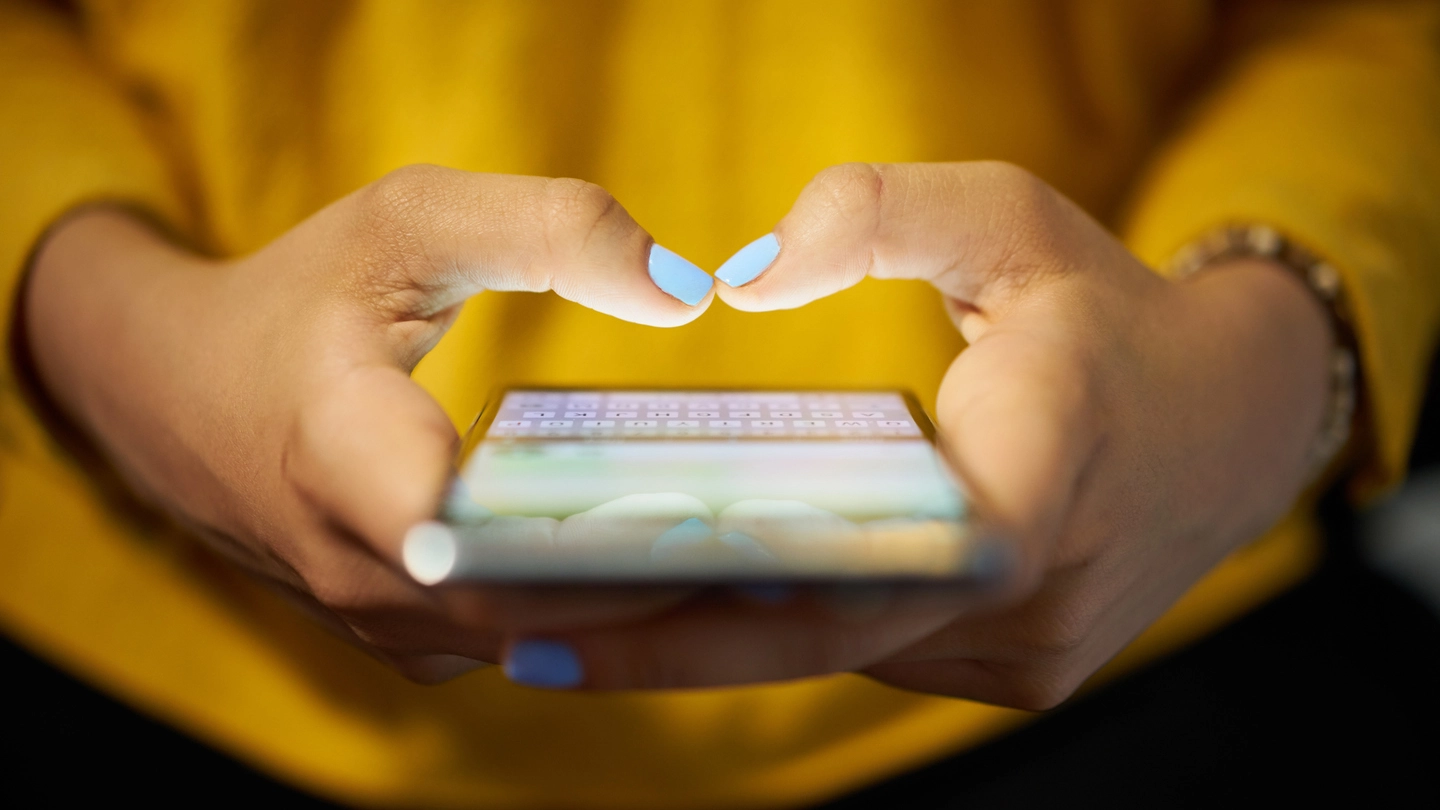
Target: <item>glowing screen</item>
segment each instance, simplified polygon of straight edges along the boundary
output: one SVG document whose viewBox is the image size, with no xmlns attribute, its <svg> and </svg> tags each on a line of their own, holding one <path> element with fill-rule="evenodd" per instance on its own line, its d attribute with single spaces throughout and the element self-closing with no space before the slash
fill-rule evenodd
<svg viewBox="0 0 1440 810">
<path fill-rule="evenodd" d="M 966 501 L 935 448 L 925 416 L 901 393 L 890 391 L 732 391 L 546 390 L 508 390 L 477 425 L 440 520 L 414 529 L 406 542 L 406 564 L 419 580 L 588 581 L 928 578 L 963 576 L 973 551 L 965 526 Z"/>
</svg>

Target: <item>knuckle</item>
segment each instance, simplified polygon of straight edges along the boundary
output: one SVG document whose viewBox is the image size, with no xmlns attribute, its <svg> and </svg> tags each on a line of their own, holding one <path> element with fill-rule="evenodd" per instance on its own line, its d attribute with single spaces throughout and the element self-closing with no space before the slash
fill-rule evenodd
<svg viewBox="0 0 1440 810">
<path fill-rule="evenodd" d="M 552 178 L 546 182 L 545 195 L 557 220 L 593 222 L 605 216 L 618 204 L 613 195 L 600 185 L 575 178 Z"/>
<path fill-rule="evenodd" d="M 404 310 L 413 304 L 408 282 L 409 270 L 426 256 L 426 225 L 445 206 L 455 171 L 438 166 L 418 164 L 396 169 L 357 192 L 349 236 L 364 249 L 354 260 L 355 273 L 346 274 L 346 292 L 374 306 L 378 312 L 385 313 L 393 309 Z"/>
<path fill-rule="evenodd" d="M 1063 660 L 1069 658 L 1085 644 L 1089 636 L 1090 623 L 1088 618 L 1077 612 L 1066 612 L 1048 615 L 1029 637 L 1028 644 L 1031 653 L 1042 659 L 1049 660 Z"/>
<path fill-rule="evenodd" d="M 368 649 L 389 656 L 410 656 L 434 653 L 434 634 L 423 630 L 418 617 L 398 613 L 390 606 L 377 604 L 363 593 L 353 592 L 332 594 L 332 600 L 324 603 L 345 625 L 358 642 Z"/>
<path fill-rule="evenodd" d="M 975 169 L 999 195 L 1003 197 L 1016 214 L 1036 215 L 1049 210 L 1054 193 L 1050 186 L 1032 172 L 1014 164 L 1001 161 L 986 161 L 975 164 Z"/>
<path fill-rule="evenodd" d="M 351 611 L 338 611 L 345 617 L 348 625 L 359 640 L 370 648 L 388 656 L 399 656 L 413 654 L 418 651 L 404 643 L 404 638 L 395 633 L 393 628 L 354 617 Z"/>
<path fill-rule="evenodd" d="M 354 630 L 356 625 L 350 618 L 366 608 L 366 601 L 361 591 L 348 578 L 333 576 L 307 576 L 306 581 L 309 591 L 316 601 L 345 621 Z"/>
<path fill-rule="evenodd" d="M 1060 198 L 1051 186 L 1032 172 L 1013 164 L 997 162 L 988 166 L 1000 204 L 1003 223 L 1015 240 L 1034 247 L 1048 244 L 1059 221 Z M 1012 245 L 1018 252 L 1018 245 Z"/>
<path fill-rule="evenodd" d="M 828 167 L 817 174 L 810 184 L 811 193 L 818 196 L 836 213 L 847 218 L 855 218 L 878 212 L 884 192 L 884 177 L 881 168 L 874 164 L 854 162 Z"/>
<path fill-rule="evenodd" d="M 424 686 L 432 686 L 446 682 L 478 666 L 477 662 L 450 655 L 423 655 L 406 657 L 392 657 L 386 662 L 401 675 L 412 682 Z"/>
<path fill-rule="evenodd" d="M 307 499 L 315 500 L 328 476 L 328 460 L 325 448 L 332 446 L 335 429 L 334 407 L 328 399 L 321 398 L 304 404 L 297 409 L 282 447 L 279 460 L 280 474 L 285 483 Z"/>
<path fill-rule="evenodd" d="M 569 246 L 582 251 L 596 234 L 631 225 L 633 221 L 611 193 L 597 184 L 571 178 L 554 178 L 547 182 L 544 193 L 553 243 Z"/>
<path fill-rule="evenodd" d="M 1015 678 L 1010 687 L 1006 702 L 1013 707 L 1029 711 L 1045 711 L 1055 708 L 1072 696 L 1078 688 L 1079 681 L 1066 677 L 1059 672 L 1041 672 L 1025 673 Z"/>
<path fill-rule="evenodd" d="M 378 639 L 386 627 L 392 627 L 401 615 L 393 599 L 382 593 L 375 585 L 384 578 L 379 567 L 352 559 L 323 555 L 307 561 L 300 571 L 310 595 L 323 607 L 357 633 L 369 634 Z"/>
<path fill-rule="evenodd" d="M 361 208 L 367 223 L 373 228 L 392 232 L 396 230 L 407 231 L 406 224 L 414 218 L 434 206 L 450 170 L 431 165 L 417 164 L 398 168 L 372 183 L 363 190 L 361 197 Z"/>
<path fill-rule="evenodd" d="M 1016 295 L 1044 275 L 1055 257 L 1067 255 L 1058 243 L 1063 222 L 1059 195 L 1037 175 L 1017 165 L 1000 161 L 987 161 L 971 164 L 972 182 L 991 198 L 991 213 L 987 226 L 987 237 L 979 242 L 989 247 L 982 257 L 982 264 L 989 267 L 990 281 Z"/>
</svg>

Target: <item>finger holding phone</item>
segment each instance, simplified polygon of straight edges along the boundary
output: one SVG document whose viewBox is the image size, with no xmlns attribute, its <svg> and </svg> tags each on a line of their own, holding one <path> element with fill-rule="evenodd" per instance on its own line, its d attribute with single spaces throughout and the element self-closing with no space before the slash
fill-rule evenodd
<svg viewBox="0 0 1440 810">
<path fill-rule="evenodd" d="M 779 606 L 753 600 L 701 600 L 627 625 L 572 632 L 511 636 L 506 643 L 512 660 L 537 644 L 569 667 L 566 685 L 600 689 L 702 687 L 859 670 L 897 686 L 1031 709 L 1055 706 L 1159 615 L 1220 559 L 1282 518 L 1306 483 L 1310 447 L 1324 420 L 1330 328 L 1322 308 L 1291 273 L 1264 260 L 1236 260 L 1179 285 L 1149 270 L 1078 207 L 1031 175 L 1005 163 L 842 165 L 817 175 L 779 226 L 717 272 L 719 298 L 737 309 L 757 311 L 798 307 L 869 278 L 923 278 L 938 288 L 969 347 L 957 357 L 942 383 L 936 411 L 941 435 L 966 484 L 986 506 L 985 523 L 1013 554 L 1010 576 L 986 593 L 940 588 L 812 589 Z"/>
<path fill-rule="evenodd" d="M 458 435 L 437 403 L 408 377 L 411 369 L 444 333 L 466 298 L 484 290 L 547 291 L 625 320 L 661 327 L 678 326 L 699 317 L 712 301 L 710 276 L 657 245 L 607 192 L 582 181 L 481 174 L 420 165 L 397 171 L 332 204 L 248 257 L 219 261 L 176 247 L 142 220 L 117 207 L 80 210 L 54 228 L 32 264 L 22 306 L 28 346 L 44 390 L 136 492 L 303 606 L 337 632 L 418 681 L 442 680 L 498 656 L 499 626 L 542 628 L 554 620 L 569 627 L 631 616 L 674 602 L 685 589 L 570 596 L 556 589 L 437 592 L 419 586 L 398 567 L 405 530 L 434 513 L 447 483 Z"/>
</svg>

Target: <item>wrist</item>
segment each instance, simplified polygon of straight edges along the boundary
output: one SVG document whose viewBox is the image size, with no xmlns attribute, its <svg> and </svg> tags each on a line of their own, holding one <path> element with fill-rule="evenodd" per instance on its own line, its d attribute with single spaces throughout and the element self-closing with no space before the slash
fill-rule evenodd
<svg viewBox="0 0 1440 810">
<path fill-rule="evenodd" d="M 1248 315 L 1272 326 L 1273 337 L 1282 341 L 1282 346 L 1294 354 L 1297 362 L 1308 365 L 1323 365 L 1324 355 L 1335 345 L 1336 337 L 1324 305 L 1290 268 L 1273 259 L 1255 256 L 1237 256 L 1217 260 L 1206 268 L 1204 276 L 1196 278 L 1191 284 L 1207 283 L 1223 285 L 1230 289 L 1235 297 L 1248 300 L 1250 305 L 1244 309 Z"/>
<path fill-rule="evenodd" d="M 1344 451 L 1350 442 L 1358 404 L 1359 351 L 1340 274 L 1330 265 L 1300 244 L 1269 226 L 1240 224 L 1218 229 L 1191 243 L 1174 256 L 1166 268 L 1169 275 L 1180 280 L 1238 259 L 1262 259 L 1271 267 L 1284 272 L 1304 289 L 1313 303 L 1320 309 L 1329 327 L 1330 345 L 1326 362 L 1328 383 L 1322 426 L 1310 444 L 1306 479 L 1311 483 L 1344 464 Z"/>
<path fill-rule="evenodd" d="M 1241 399 L 1241 410 L 1270 431 L 1288 436 L 1301 452 L 1294 457 L 1301 485 L 1315 477 L 1314 459 L 1318 442 L 1324 438 L 1332 402 L 1332 364 L 1338 336 L 1325 305 L 1292 268 L 1272 258 L 1243 255 L 1218 258 L 1182 285 L 1211 306 L 1213 316 L 1206 339 L 1226 345 L 1240 372 L 1226 382 Z"/>
<path fill-rule="evenodd" d="M 173 247 L 138 217 L 116 208 L 96 208 L 76 212 L 53 227 L 34 256 L 19 303 L 23 343 L 39 394 L 74 427 L 102 445 L 111 405 L 124 398 L 141 399 L 155 368 L 165 364 L 159 353 L 166 341 L 155 333 L 164 323 L 163 311 L 186 308 L 183 286 L 175 283 L 201 261 Z M 148 354 L 150 362 L 135 362 Z"/>
</svg>

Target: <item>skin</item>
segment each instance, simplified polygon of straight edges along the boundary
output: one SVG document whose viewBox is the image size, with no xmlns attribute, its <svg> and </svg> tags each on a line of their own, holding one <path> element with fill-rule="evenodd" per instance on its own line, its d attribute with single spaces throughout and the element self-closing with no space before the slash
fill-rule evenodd
<svg viewBox="0 0 1440 810">
<path fill-rule="evenodd" d="M 936 416 L 954 459 L 984 508 L 988 530 L 1014 552 L 1010 574 L 987 589 L 807 589 L 782 604 L 694 589 L 421 588 L 397 567 L 403 532 L 437 507 L 457 439 L 450 422 L 407 373 L 444 332 L 464 298 L 483 290 L 546 291 L 629 321 L 677 327 L 703 314 L 715 294 L 691 308 L 657 290 L 645 272 L 650 238 L 605 191 L 582 182 L 472 174 L 433 167 L 407 167 L 335 203 L 251 256 L 217 261 L 182 251 L 127 214 L 111 210 L 82 211 L 56 227 L 37 255 L 24 299 L 29 344 L 46 390 L 139 494 L 371 653 L 418 681 L 441 680 L 502 656 L 518 639 L 564 640 L 578 653 L 588 689 L 706 687 L 857 671 L 901 687 L 1032 709 L 1059 704 L 1228 552 L 1261 534 L 1290 508 L 1306 482 L 1308 448 L 1322 425 L 1331 334 L 1321 306 L 1289 271 L 1261 260 L 1230 261 L 1180 285 L 1158 277 L 1077 207 L 1031 175 L 1004 163 L 841 165 L 818 174 L 775 230 L 783 249 L 764 274 L 740 288 L 715 285 L 726 304 L 749 312 L 801 306 L 870 277 L 925 279 L 938 288 L 970 347 L 954 361 L 941 386 Z"/>
</svg>

